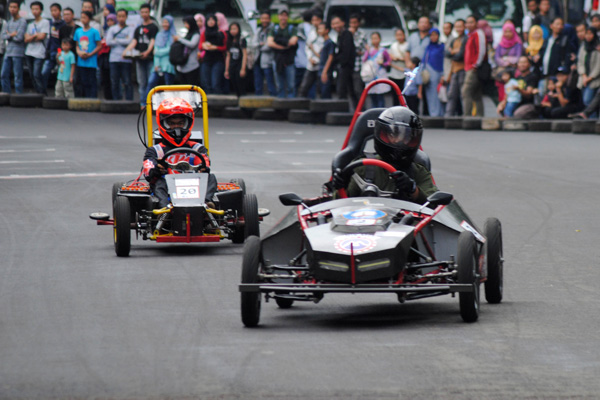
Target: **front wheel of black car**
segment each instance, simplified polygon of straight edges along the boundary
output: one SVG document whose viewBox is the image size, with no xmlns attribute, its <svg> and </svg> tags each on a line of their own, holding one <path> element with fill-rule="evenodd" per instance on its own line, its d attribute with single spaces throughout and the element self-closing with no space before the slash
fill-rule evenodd
<svg viewBox="0 0 600 400">
<path fill-rule="evenodd" d="M 120 257 L 126 257 L 130 254 L 131 240 L 131 217 L 130 202 L 128 198 L 123 196 L 117 196 L 114 203 L 114 243 L 116 255 Z"/>
<path fill-rule="evenodd" d="M 245 194 L 243 202 L 243 212 L 245 224 L 244 225 L 244 234 L 246 238 L 251 236 L 255 236 L 260 237 L 259 222 L 258 204 L 256 195 L 252 194 Z"/>
<path fill-rule="evenodd" d="M 476 243 L 474 235 L 470 231 L 465 231 L 460 234 L 458 241 L 457 260 L 456 258 L 458 273 L 458 283 L 463 284 L 468 284 L 473 285 L 473 291 L 469 292 L 460 292 L 459 297 L 460 311 L 462 319 L 466 322 L 474 322 L 478 320 L 479 306 L 479 279 L 476 272 L 477 261 L 476 256 Z"/>
<path fill-rule="evenodd" d="M 260 239 L 256 236 L 250 236 L 245 242 L 243 255 L 241 283 L 259 283 L 259 278 L 258 276 L 261 263 L 261 244 Z M 246 327 L 254 327 L 258 325 L 260 319 L 261 303 L 261 292 L 241 292 L 241 315 L 242 321 Z"/>
<path fill-rule="evenodd" d="M 484 230 L 487 241 L 487 269 L 488 275 L 484 285 L 486 299 L 489 303 L 496 304 L 502 302 L 503 292 L 503 253 L 502 230 L 500 221 L 496 218 L 488 218 L 485 223 Z"/>
</svg>

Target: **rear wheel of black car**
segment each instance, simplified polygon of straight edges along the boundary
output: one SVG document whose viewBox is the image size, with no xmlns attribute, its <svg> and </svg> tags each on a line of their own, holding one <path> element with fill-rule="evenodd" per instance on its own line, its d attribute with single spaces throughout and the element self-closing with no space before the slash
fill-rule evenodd
<svg viewBox="0 0 600 400">
<path fill-rule="evenodd" d="M 465 231 L 460 234 L 458 241 L 457 259 L 456 259 L 458 270 L 458 283 L 463 284 L 468 284 L 473 285 L 473 291 L 469 292 L 460 292 L 459 297 L 460 311 L 462 319 L 466 322 L 474 322 L 478 320 L 479 306 L 479 279 L 476 272 L 477 261 L 476 258 L 476 243 L 474 235 L 470 231 Z"/>
<path fill-rule="evenodd" d="M 252 194 L 245 194 L 243 202 L 243 213 L 245 222 L 244 227 L 244 234 L 245 238 L 252 236 L 260 237 L 259 222 L 258 204 L 256 195 Z"/>
<path fill-rule="evenodd" d="M 488 275 L 485 284 L 485 296 L 488 303 L 496 304 L 502 302 L 503 292 L 503 253 L 502 230 L 500 221 L 496 218 L 488 218 L 485 223 L 484 230 L 487 241 L 487 269 Z"/>
<path fill-rule="evenodd" d="M 241 283 L 258 283 L 259 279 L 258 275 L 262 261 L 261 252 L 261 244 L 260 240 L 256 235 L 248 237 L 244 246 Z M 241 315 L 242 321 L 246 327 L 254 327 L 258 325 L 260 319 L 261 303 L 261 292 L 241 292 Z"/>
<path fill-rule="evenodd" d="M 246 191 L 246 186 L 245 181 L 241 178 L 233 178 L 235 179 L 231 179 L 230 182 L 238 185 L 245 195 Z"/>
<path fill-rule="evenodd" d="M 114 243 L 117 256 L 122 257 L 126 257 L 130 254 L 131 240 L 131 210 L 129 198 L 122 196 L 117 196 L 114 205 Z"/>
</svg>

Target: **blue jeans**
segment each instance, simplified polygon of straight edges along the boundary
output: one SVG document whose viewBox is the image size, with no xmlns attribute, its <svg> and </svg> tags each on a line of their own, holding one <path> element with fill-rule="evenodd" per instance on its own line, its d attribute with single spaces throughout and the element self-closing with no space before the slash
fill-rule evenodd
<svg viewBox="0 0 600 400">
<path fill-rule="evenodd" d="M 261 68 L 258 62 L 254 66 L 254 75 L 255 95 L 263 95 L 263 83 L 266 78 L 267 88 L 270 96 L 276 96 L 277 92 L 272 68 Z"/>
<path fill-rule="evenodd" d="M 201 84 L 205 91 L 209 94 L 223 94 L 224 65 L 224 61 L 216 61 L 218 62 L 211 63 L 203 62 L 201 68 Z"/>
<path fill-rule="evenodd" d="M 52 70 L 57 64 L 56 58 L 57 54 L 57 52 L 55 51 L 51 53 L 49 58 L 45 60 L 42 71 L 43 83 L 44 88 L 47 89 L 48 85 L 49 78 Z"/>
<path fill-rule="evenodd" d="M 154 62 L 152 58 L 148 60 L 136 60 L 136 67 L 137 81 L 139 86 L 138 90 L 140 98 L 140 103 L 143 107 L 146 103 L 146 99 L 148 92 L 148 81 L 151 74 L 153 70 Z"/>
<path fill-rule="evenodd" d="M 90 68 L 77 66 L 76 71 L 78 75 L 78 81 L 80 86 L 81 96 L 85 98 L 97 98 L 97 85 L 96 68 Z"/>
<path fill-rule="evenodd" d="M 369 94 L 370 99 L 371 97 L 372 104 L 372 108 L 384 108 L 385 106 L 385 98 L 383 94 Z"/>
<path fill-rule="evenodd" d="M 42 71 L 45 59 L 40 59 L 29 56 L 27 56 L 27 61 L 29 69 L 29 74 L 32 81 L 34 85 L 35 92 L 42 94 L 46 94 L 46 89 L 43 84 L 43 80 Z"/>
<path fill-rule="evenodd" d="M 160 84 L 161 76 L 155 71 L 153 71 L 150 77 L 148 85 L 148 91 L 149 91 Z M 164 72 L 162 77 L 164 80 L 164 84 L 167 85 L 171 85 L 174 83 L 175 77 L 173 74 L 168 73 Z"/>
<path fill-rule="evenodd" d="M 131 81 L 131 63 L 121 62 L 110 62 L 110 75 L 112 96 L 114 100 L 122 100 L 121 85 L 122 84 L 125 90 L 125 99 L 133 102 L 133 87 Z"/>
<path fill-rule="evenodd" d="M 5 56 L 3 61 L 1 75 L 2 91 L 10 94 L 11 90 L 10 75 L 12 70 L 14 76 L 15 84 L 15 92 L 18 94 L 23 93 L 23 57 L 19 57 Z"/>
<path fill-rule="evenodd" d="M 514 116 L 514 112 L 518 107 L 520 103 L 516 102 L 507 102 L 504 111 L 504 115 L 508 117 L 512 117 Z"/>
<path fill-rule="evenodd" d="M 276 68 L 275 62 L 273 62 L 273 68 L 275 76 L 277 87 L 277 96 L 280 98 L 294 98 L 296 94 L 295 83 L 295 67 L 293 64 L 286 67 L 279 73 Z"/>
</svg>

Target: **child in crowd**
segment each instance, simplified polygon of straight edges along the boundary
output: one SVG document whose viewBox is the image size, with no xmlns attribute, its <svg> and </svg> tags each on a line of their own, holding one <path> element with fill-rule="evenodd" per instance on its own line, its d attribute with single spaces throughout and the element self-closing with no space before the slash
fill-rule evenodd
<svg viewBox="0 0 600 400">
<path fill-rule="evenodd" d="M 546 91 L 543 97 L 541 102 L 542 110 L 545 108 L 551 109 L 553 107 L 553 103 L 556 103 L 555 100 L 557 98 L 556 85 L 556 81 L 557 81 L 555 77 L 551 77 L 547 80 L 546 87 Z"/>
<path fill-rule="evenodd" d="M 412 72 L 420 63 L 420 59 L 417 57 L 412 57 L 406 61 L 405 77 L 403 95 L 409 109 L 415 113 L 419 114 L 420 99 L 422 98 L 422 80 L 420 70 L 420 68 L 413 80 L 407 74 Z"/>
<path fill-rule="evenodd" d="M 319 74 L 321 82 L 320 87 L 320 95 L 322 99 L 331 99 L 331 86 L 333 78 L 333 62 L 335 54 L 335 45 L 329 36 L 330 28 L 326 23 L 322 22 L 318 26 L 317 31 L 318 35 L 323 39 L 323 45 L 320 52 L 319 65 Z"/>
<path fill-rule="evenodd" d="M 58 49 L 57 56 L 58 69 L 57 80 L 55 88 L 55 96 L 58 98 L 73 98 L 74 96 L 73 84 L 75 68 L 75 57 L 71 49 L 71 40 L 68 38 L 64 38 L 61 42 L 61 48 Z"/>
<path fill-rule="evenodd" d="M 509 70 L 504 70 L 502 73 L 501 78 L 504 85 L 504 89 L 506 96 L 506 105 L 504 109 L 504 116 L 509 117 L 513 116 L 514 112 L 521 102 L 522 98 L 518 81 L 514 78 L 512 72 Z"/>
</svg>

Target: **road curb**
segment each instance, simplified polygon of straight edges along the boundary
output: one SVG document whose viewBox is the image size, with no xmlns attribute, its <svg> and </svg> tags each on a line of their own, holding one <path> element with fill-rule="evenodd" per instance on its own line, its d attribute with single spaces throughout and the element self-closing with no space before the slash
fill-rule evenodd
<svg viewBox="0 0 600 400">
<path fill-rule="evenodd" d="M 207 104 L 209 108 L 215 108 L 236 107 L 239 105 L 239 98 L 235 95 L 227 95 L 207 94 Z"/>
<path fill-rule="evenodd" d="M 319 100 L 312 100 L 310 103 L 310 111 L 315 112 L 323 113 L 332 112 L 349 112 L 350 107 L 348 100 L 326 99 L 321 99 Z"/>
<path fill-rule="evenodd" d="M 44 96 L 42 106 L 46 109 L 68 109 L 68 100 L 67 98 L 45 97 Z"/>
<path fill-rule="evenodd" d="M 444 118 L 440 117 L 421 117 L 421 120 L 424 128 L 433 128 L 435 129 L 444 128 Z"/>
<path fill-rule="evenodd" d="M 286 110 L 299 109 L 306 110 L 310 109 L 311 100 L 307 98 L 302 98 L 284 99 L 278 98 L 273 101 L 272 108 L 279 110 Z"/>
<path fill-rule="evenodd" d="M 482 118 L 478 117 L 465 117 L 462 122 L 462 128 L 465 130 L 482 130 Z"/>
<path fill-rule="evenodd" d="M 138 102 L 123 100 L 105 100 L 101 102 L 100 109 L 101 113 L 122 114 L 138 114 L 140 111 L 140 106 Z"/>
<path fill-rule="evenodd" d="M 504 120 L 502 126 L 503 130 L 508 131 L 521 131 L 528 130 L 528 121 L 522 120 Z"/>
<path fill-rule="evenodd" d="M 263 108 L 259 109 L 256 109 L 253 114 L 253 119 L 258 120 L 266 120 L 279 121 L 287 119 L 287 112 L 284 110 L 278 110 L 271 108 Z"/>
<path fill-rule="evenodd" d="M 327 112 L 325 120 L 326 125 L 339 126 L 349 126 L 351 122 L 353 117 L 353 113 L 347 112 Z"/>
<path fill-rule="evenodd" d="M 74 111 L 100 111 L 101 107 L 101 100 L 97 99 L 81 98 L 71 98 L 68 102 L 68 109 Z"/>
<path fill-rule="evenodd" d="M 530 120 L 528 123 L 528 128 L 530 131 L 543 132 L 550 132 L 552 129 L 552 121 L 550 120 Z"/>
<path fill-rule="evenodd" d="M 252 116 L 252 111 L 238 107 L 225 107 L 222 111 L 222 118 L 241 119 L 250 119 Z M 210 119 L 210 114 L 209 117 Z"/>
<path fill-rule="evenodd" d="M 552 132 L 560 132 L 558 133 L 567 132 L 572 132 L 572 121 L 570 120 L 553 120 L 552 123 L 551 128 Z"/>
<path fill-rule="evenodd" d="M 36 93 L 25 93 L 21 94 L 14 94 L 10 95 L 10 106 L 15 107 L 25 107 L 34 108 L 43 106 L 43 95 Z"/>
<path fill-rule="evenodd" d="M 10 104 L 10 93 L 0 92 L 0 106 L 6 106 Z"/>
<path fill-rule="evenodd" d="M 597 124 L 595 120 L 572 120 L 572 132 L 575 134 L 596 134 L 596 126 Z"/>
<path fill-rule="evenodd" d="M 290 110 L 288 114 L 288 121 L 293 123 L 314 124 L 321 124 L 325 122 L 325 114 L 321 113 L 315 113 L 308 110 Z"/>
<path fill-rule="evenodd" d="M 502 130 L 502 126 L 503 118 L 483 118 L 481 122 L 481 129 L 485 131 L 497 131 Z"/>
<path fill-rule="evenodd" d="M 238 107 L 244 109 L 253 109 L 268 108 L 272 108 L 275 97 L 263 96 L 243 96 L 239 98 Z"/>
<path fill-rule="evenodd" d="M 443 127 L 446 129 L 463 129 L 463 118 L 461 117 L 446 117 L 445 119 L 444 117 Z"/>
</svg>

